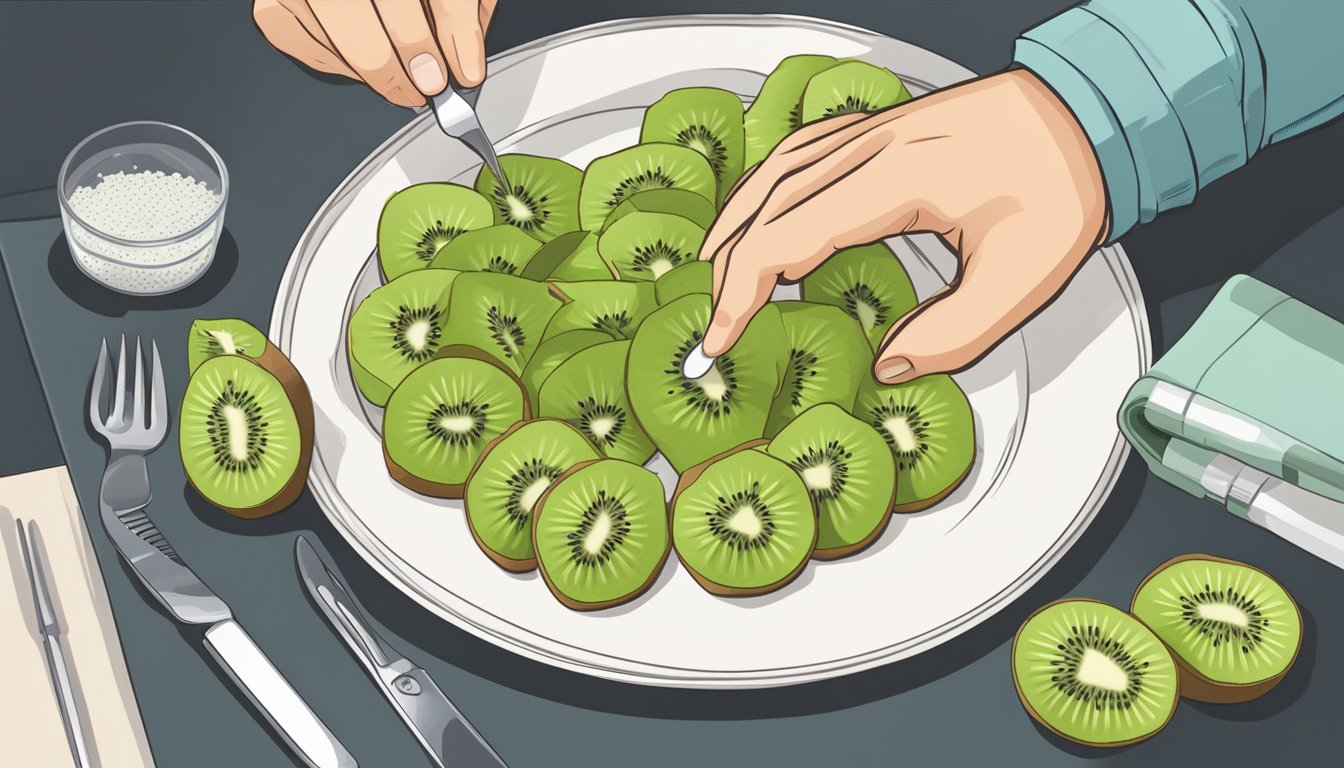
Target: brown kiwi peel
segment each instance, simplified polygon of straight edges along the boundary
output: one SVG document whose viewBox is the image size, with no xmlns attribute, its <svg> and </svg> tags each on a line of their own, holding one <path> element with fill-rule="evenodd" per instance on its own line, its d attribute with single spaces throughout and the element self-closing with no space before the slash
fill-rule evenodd
<svg viewBox="0 0 1344 768">
<path fill-rule="evenodd" d="M 944 490 L 930 498 L 907 504 L 900 505 L 894 504 L 894 495 L 891 511 L 898 514 L 910 514 L 926 510 L 940 503 L 958 489 L 968 476 L 978 454 L 979 449 L 977 445 L 972 454 L 972 460 L 960 476 Z"/>
</svg>

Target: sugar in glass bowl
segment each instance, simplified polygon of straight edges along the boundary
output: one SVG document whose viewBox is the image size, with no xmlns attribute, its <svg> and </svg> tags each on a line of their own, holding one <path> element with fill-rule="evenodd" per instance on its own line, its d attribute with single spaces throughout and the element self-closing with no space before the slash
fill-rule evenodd
<svg viewBox="0 0 1344 768">
<path fill-rule="evenodd" d="M 198 136 L 180 127 L 158 122 L 143 121 L 118 124 L 89 135 L 69 153 L 61 168 L 58 189 L 66 238 L 77 266 L 91 278 L 113 290 L 130 295 L 156 295 L 174 292 L 196 281 L 210 267 L 221 232 L 229 182 L 222 158 Z"/>
</svg>

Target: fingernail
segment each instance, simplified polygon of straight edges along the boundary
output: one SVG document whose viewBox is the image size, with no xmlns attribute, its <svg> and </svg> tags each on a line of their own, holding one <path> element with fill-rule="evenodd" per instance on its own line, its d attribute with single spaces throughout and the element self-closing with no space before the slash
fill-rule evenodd
<svg viewBox="0 0 1344 768">
<path fill-rule="evenodd" d="M 423 93 L 431 96 L 436 95 L 442 91 L 446 85 L 445 75 L 437 59 L 431 53 L 421 53 L 411 59 L 409 63 L 409 73 L 414 84 Z"/>
<path fill-rule="evenodd" d="M 878 379 L 886 383 L 896 383 L 896 379 L 912 370 L 912 363 L 907 359 L 903 357 L 895 357 L 884 361 L 877 367 L 876 372 Z"/>
</svg>

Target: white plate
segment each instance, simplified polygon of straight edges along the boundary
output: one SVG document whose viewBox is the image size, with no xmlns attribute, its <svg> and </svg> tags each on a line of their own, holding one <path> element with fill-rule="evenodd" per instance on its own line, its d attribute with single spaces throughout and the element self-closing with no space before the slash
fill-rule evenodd
<svg viewBox="0 0 1344 768">
<path fill-rule="evenodd" d="M 787 589 L 755 599 L 722 599 L 703 592 L 673 556 L 651 592 L 631 604 L 598 613 L 573 613 L 554 600 L 537 574 L 509 575 L 480 552 L 469 534 L 459 502 L 428 499 L 403 489 L 387 476 L 380 450 L 377 409 L 366 409 L 351 380 L 342 336 L 350 310 L 377 282 L 369 255 L 382 202 L 402 186 L 434 179 L 470 183 L 480 163 L 421 114 L 360 164 L 322 206 L 295 249 L 276 300 L 271 333 L 308 381 L 316 409 L 316 447 L 308 486 L 334 525 L 376 570 L 437 615 L 499 646 L 545 663 L 595 676 L 650 685 L 708 688 L 748 688 L 800 683 L 852 673 L 926 651 L 988 618 L 1039 579 L 1075 541 L 1105 499 L 1128 452 L 1114 417 L 1124 392 L 1150 364 L 1149 331 L 1136 281 L 1120 247 L 1104 248 L 1090 258 L 1058 301 L 970 370 L 957 377 L 975 409 L 979 457 L 963 487 L 932 511 L 895 518 L 881 540 L 860 555 L 833 563 L 813 564 Z M 501 149 L 563 158 L 576 165 L 636 142 L 643 108 L 674 88 L 697 85 L 724 87 L 749 98 L 781 57 L 802 52 L 861 58 L 897 71 L 916 94 L 969 78 L 973 73 L 928 51 L 860 29 L 807 18 L 756 16 L 695 16 L 615 22 L 574 30 L 495 57 L 479 105 L 482 121 Z M 923 297 L 955 275 L 955 261 L 935 237 L 892 240 Z"/>
</svg>

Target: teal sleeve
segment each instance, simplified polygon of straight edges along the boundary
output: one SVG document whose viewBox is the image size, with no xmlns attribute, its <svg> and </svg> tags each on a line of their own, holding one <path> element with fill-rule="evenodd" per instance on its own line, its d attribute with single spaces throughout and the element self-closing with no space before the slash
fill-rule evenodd
<svg viewBox="0 0 1344 768">
<path fill-rule="evenodd" d="M 1322 124 L 1344 113 L 1344 0 L 1089 0 L 1024 33 L 1016 42 L 1014 60 L 1046 82 L 1071 109 L 1095 148 L 1105 182 L 1111 217 L 1110 241 L 1168 209 L 1192 202 L 1198 189 L 1246 163 L 1259 149 Z"/>
</svg>

